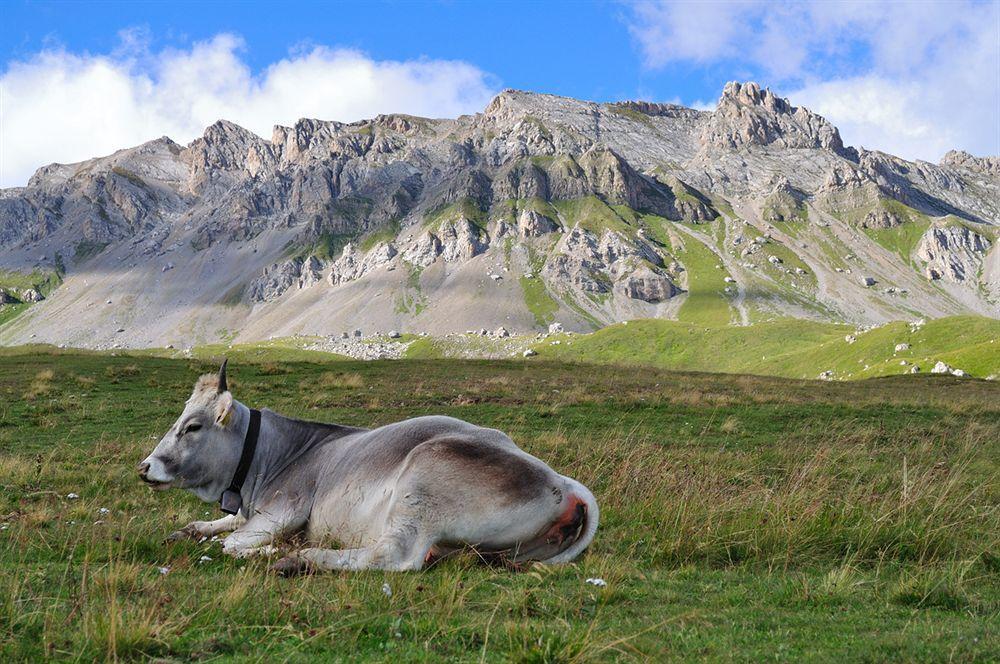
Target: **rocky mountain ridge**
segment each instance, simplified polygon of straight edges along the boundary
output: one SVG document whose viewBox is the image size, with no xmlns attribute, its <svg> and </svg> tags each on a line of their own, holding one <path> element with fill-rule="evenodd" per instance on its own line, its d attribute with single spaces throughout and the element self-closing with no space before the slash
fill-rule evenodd
<svg viewBox="0 0 1000 664">
<path fill-rule="evenodd" d="M 938 164 L 908 161 L 880 152 L 845 146 L 836 126 L 753 83 L 729 83 L 713 112 L 647 102 L 596 103 L 512 90 L 501 92 L 480 114 L 437 120 L 390 114 L 354 123 L 302 119 L 291 127 L 276 126 L 269 141 L 224 120 L 185 147 L 163 138 L 79 164 L 43 166 L 23 188 L 0 190 L 0 274 L 60 274 L 63 284 L 0 328 L 0 342 L 49 341 L 96 347 L 183 344 L 295 334 L 333 334 L 354 328 L 443 334 L 469 328 L 543 329 L 555 320 L 578 332 L 630 318 L 678 318 L 708 325 L 741 324 L 782 316 L 866 323 L 971 312 L 1000 318 L 1000 159 L 950 151 Z"/>
</svg>

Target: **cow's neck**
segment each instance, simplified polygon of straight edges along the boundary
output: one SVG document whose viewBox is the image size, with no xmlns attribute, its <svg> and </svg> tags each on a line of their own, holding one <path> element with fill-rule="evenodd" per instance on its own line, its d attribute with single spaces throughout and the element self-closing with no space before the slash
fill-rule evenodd
<svg viewBox="0 0 1000 664">
<path fill-rule="evenodd" d="M 289 418 L 267 409 L 261 409 L 261 426 L 255 454 L 241 492 L 244 508 L 248 517 L 255 501 L 265 489 L 299 458 L 317 445 L 359 430 L 351 427 L 311 422 Z M 240 415 L 239 431 L 245 436 L 249 423 L 249 408 L 242 403 L 236 402 Z"/>
</svg>

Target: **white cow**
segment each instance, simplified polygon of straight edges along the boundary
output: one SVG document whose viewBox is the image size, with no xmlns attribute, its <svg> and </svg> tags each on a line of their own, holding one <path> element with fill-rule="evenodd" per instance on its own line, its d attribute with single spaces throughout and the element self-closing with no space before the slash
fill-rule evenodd
<svg viewBox="0 0 1000 664">
<path fill-rule="evenodd" d="M 597 529 L 599 512 L 594 496 L 582 483 L 559 474 L 538 459 L 522 451 L 504 433 L 445 416 L 418 417 L 371 430 L 291 419 L 268 410 L 254 411 L 234 399 L 227 387 L 225 362 L 217 375 L 201 376 L 177 421 L 139 467 L 140 478 L 155 489 L 185 488 L 206 501 L 222 500 L 223 507 L 237 512 L 214 521 L 190 523 L 171 538 L 212 536 L 233 530 L 223 541 L 223 551 L 236 557 L 275 553 L 281 538 L 301 531 L 315 548 L 303 548 L 278 561 L 275 570 L 288 574 L 315 569 L 357 569 L 416 570 L 449 553 L 471 545 L 482 553 L 515 562 L 533 560 L 559 564 L 573 560 L 588 547 Z M 322 548 L 330 540 L 348 548 Z"/>
</svg>

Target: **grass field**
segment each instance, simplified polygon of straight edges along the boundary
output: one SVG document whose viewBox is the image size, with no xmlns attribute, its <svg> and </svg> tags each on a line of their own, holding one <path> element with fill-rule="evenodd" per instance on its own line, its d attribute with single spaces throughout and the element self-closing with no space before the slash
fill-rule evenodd
<svg viewBox="0 0 1000 664">
<path fill-rule="evenodd" d="M 608 326 L 590 335 L 564 336 L 557 347 L 548 340 L 535 346 L 542 357 L 567 361 L 643 365 L 669 369 L 785 376 L 795 378 L 815 378 L 822 372 L 831 370 L 835 379 L 857 379 L 908 373 L 914 365 L 924 372 L 930 371 L 939 360 L 980 378 L 1000 376 L 1000 320 L 974 316 L 954 316 L 929 321 L 917 328 L 899 320 L 859 334 L 853 326 L 796 319 L 783 319 L 746 326 L 705 326 L 676 321 L 648 319 Z M 896 351 L 898 344 L 909 344 L 909 349 Z"/>
<path fill-rule="evenodd" d="M 208 361 L 8 350 L 0 355 L 0 661 L 36 661 L 44 657 L 73 660 L 341 661 L 743 661 L 996 661 L 1000 654 L 1000 385 L 987 381 L 923 375 L 834 383 L 538 362 L 438 361 L 358 362 L 263 358 L 230 362 L 230 383 L 238 400 L 297 416 L 371 427 L 417 414 L 444 413 L 505 430 L 524 448 L 592 487 L 602 507 L 602 523 L 592 547 L 575 565 L 514 571 L 482 567 L 470 556 L 410 574 L 331 574 L 285 580 L 270 575 L 265 561 L 224 559 L 216 542 L 163 544 L 170 530 L 217 510 L 180 491 L 154 495 L 136 479 L 134 467 L 177 416 L 196 376 L 216 367 Z M 608 582 L 602 589 L 584 581 L 593 576 Z"/>
</svg>

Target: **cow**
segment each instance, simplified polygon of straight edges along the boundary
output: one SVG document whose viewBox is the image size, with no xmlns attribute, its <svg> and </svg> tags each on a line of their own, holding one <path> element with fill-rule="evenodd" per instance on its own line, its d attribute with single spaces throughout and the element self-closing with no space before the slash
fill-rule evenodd
<svg viewBox="0 0 1000 664">
<path fill-rule="evenodd" d="M 223 541 L 223 553 L 237 557 L 279 554 L 282 542 L 300 532 L 311 547 L 294 550 L 273 564 L 274 571 L 287 575 L 324 570 L 419 570 L 450 554 L 470 547 L 484 556 L 512 563 L 535 561 L 556 564 L 575 560 L 590 544 L 598 527 L 599 509 L 593 494 L 580 482 L 555 472 L 541 460 L 521 450 L 505 433 L 446 416 L 422 416 L 372 429 L 292 419 L 267 409 L 253 410 L 235 399 L 227 386 L 227 365 L 224 361 L 218 373 L 200 376 L 180 416 L 138 468 L 140 479 L 156 491 L 182 487 L 207 502 L 219 501 L 228 515 L 213 521 L 192 521 L 168 539 L 209 537 L 229 532 Z M 332 541 L 346 548 L 323 548 Z"/>
</svg>

